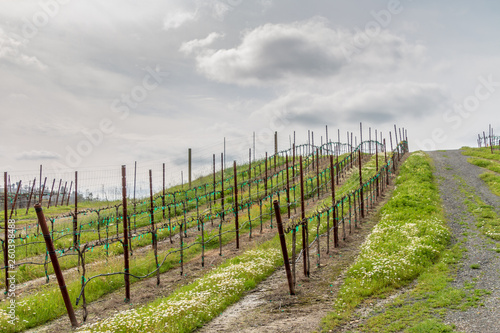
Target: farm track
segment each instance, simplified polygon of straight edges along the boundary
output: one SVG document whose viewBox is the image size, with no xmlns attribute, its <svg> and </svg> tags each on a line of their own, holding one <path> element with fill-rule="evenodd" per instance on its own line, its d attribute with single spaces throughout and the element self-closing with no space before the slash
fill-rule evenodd
<svg viewBox="0 0 500 333">
<path fill-rule="evenodd" d="M 148 303 L 159 297 L 164 297 L 180 286 L 187 284 L 204 275 L 210 270 L 227 259 L 239 255 L 245 250 L 250 249 L 260 243 L 268 240 L 275 236 L 276 229 L 264 228 L 261 235 L 256 227 L 251 241 L 247 235 L 240 235 L 240 250 L 236 250 L 234 240 L 223 246 L 223 256 L 219 256 L 219 249 L 215 249 L 205 252 L 205 267 L 201 268 L 201 254 L 197 255 L 184 265 L 185 276 L 180 277 L 178 269 L 173 269 L 161 274 L 161 285 L 156 287 L 156 276 L 133 283 L 131 286 L 132 304 L 123 303 L 124 292 L 122 288 L 87 305 L 89 316 L 86 323 L 91 323 L 112 316 L 117 312 Z M 64 316 L 43 325 L 27 331 L 29 332 L 66 332 L 70 326 L 68 318 Z M 316 207 L 318 199 L 315 197 L 306 201 L 306 211 L 310 214 Z M 350 170 L 341 175 L 339 187 L 341 187 L 352 171 Z M 76 310 L 77 318 L 81 319 L 83 314 L 82 308 Z M 319 164 L 324 168 L 328 166 L 328 162 L 326 158 Z M 320 201 L 330 196 L 327 192 L 320 195 Z M 166 247 L 171 244 L 167 237 L 163 242 Z M 191 236 L 197 232 L 193 226 Z M 149 246 L 140 248 L 149 251 Z M 369 161 L 368 155 L 362 162 Z M 311 169 L 306 174 L 316 172 Z M 176 246 L 178 242 L 174 241 L 172 245 Z M 232 223 L 232 219 L 225 222 Z M 175 237 L 178 241 L 178 233 Z M 214 229 L 218 228 L 214 224 Z M 46 279 L 42 278 L 42 282 Z"/>
<path fill-rule="evenodd" d="M 456 178 L 458 176 L 488 205 L 495 207 L 496 211 L 500 216 L 500 198 L 492 193 L 478 176 L 486 171 L 467 162 L 467 157 L 462 155 L 460 150 L 452 150 L 450 151 L 428 153 L 434 160 L 436 168 L 435 175 L 440 179 L 439 186 L 445 210 L 445 214 L 455 241 L 463 238 L 464 233 L 468 233 L 464 244 L 466 251 L 458 269 L 457 275 L 452 283 L 454 287 L 463 288 L 465 283 L 478 279 L 475 288 L 488 290 L 492 294 L 484 296 L 483 301 L 484 306 L 463 311 L 448 311 L 446 318 L 446 324 L 455 324 L 458 331 L 489 333 L 499 332 L 500 314 L 500 254 L 491 250 L 500 243 L 484 236 L 476 226 L 476 218 L 470 214 L 464 203 L 464 197 Z M 472 264 L 480 264 L 480 269 L 471 269 Z"/>
</svg>

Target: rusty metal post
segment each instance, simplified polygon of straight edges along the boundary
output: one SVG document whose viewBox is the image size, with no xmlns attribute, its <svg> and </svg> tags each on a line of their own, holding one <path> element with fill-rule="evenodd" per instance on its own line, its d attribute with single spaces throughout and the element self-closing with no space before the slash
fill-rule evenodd
<svg viewBox="0 0 500 333">
<path fill-rule="evenodd" d="M 329 254 L 330 248 L 330 213 L 328 209 L 327 211 L 327 243 L 327 247 L 326 254 Z"/>
<path fill-rule="evenodd" d="M 40 165 L 40 171 L 39 186 L 38 191 L 39 189 L 39 198 L 38 200 L 41 204 L 43 195 L 42 186 L 42 171 L 43 165 Z M 10 185 L 10 177 L 9 179 L 9 187 Z"/>
<path fill-rule="evenodd" d="M 317 197 L 319 200 L 320 194 L 320 187 L 319 170 L 319 151 L 317 148 L 316 153 L 316 169 L 317 187 Z"/>
<path fill-rule="evenodd" d="M 306 225 L 307 221 L 305 217 L 304 193 L 303 168 L 302 157 L 301 155 L 299 160 L 300 168 L 300 176 L 301 198 L 301 216 L 303 224 L 302 227 L 302 242 L 303 254 L 304 274 L 307 278 L 309 276 L 308 263 L 308 242 L 307 227 Z"/>
<path fill-rule="evenodd" d="M 5 293 L 7 294 L 9 290 L 9 278 L 8 267 L 9 269 L 8 262 L 8 189 L 7 182 L 8 176 L 7 172 L 4 172 L 4 255 L 5 277 L 6 291 Z"/>
<path fill-rule="evenodd" d="M 71 191 L 73 183 L 73 181 L 71 181 L 69 191 L 68 190 L 68 195 L 66 205 L 67 207 L 69 204 L 70 197 L 71 195 Z M 76 198 L 76 193 L 77 193 L 75 189 L 75 196 Z M 75 187 L 76 189 L 76 186 Z"/>
<path fill-rule="evenodd" d="M 14 198 L 13 202 L 11 206 L 11 210 L 10 214 L 9 219 L 11 219 L 14 211 L 15 205 L 16 207 L 17 199 L 19 194 L 20 188 L 22 184 L 22 181 L 19 181 Z M 7 241 L 7 240 L 8 239 L 4 240 Z"/>
<path fill-rule="evenodd" d="M 289 287 L 290 295 L 295 295 L 294 289 L 294 285 L 291 271 L 290 266 L 288 255 L 284 233 L 281 217 L 280 208 L 278 200 L 274 200 L 274 208 L 276 216 L 278 232 L 283 256 L 286 273 Z"/>
<path fill-rule="evenodd" d="M 290 218 L 290 194 L 289 173 L 289 167 L 288 158 L 288 154 L 285 155 L 286 159 L 286 194 L 287 206 L 287 210 L 288 218 Z"/>
<path fill-rule="evenodd" d="M 376 173 L 380 172 L 379 171 L 378 153 L 378 144 L 377 140 L 375 140 L 376 156 Z M 377 176 L 376 181 L 376 197 L 378 198 L 379 194 L 380 196 L 379 183 L 379 179 Z M 377 132 L 375 129 L 375 138 L 377 138 Z"/>
<path fill-rule="evenodd" d="M 387 152 L 386 141 L 384 138 L 383 142 L 384 148 L 385 161 L 386 169 L 386 186 L 389 185 L 389 169 L 387 165 L 388 160 L 387 159 Z"/>
<path fill-rule="evenodd" d="M 363 134 L 362 127 L 362 122 L 360 122 L 360 148 L 362 152 L 363 145 L 363 141 L 362 134 Z"/>
<path fill-rule="evenodd" d="M 224 156 L 222 152 L 221 155 L 221 210 L 222 218 L 223 220 L 225 215 L 224 202 L 224 162 Z"/>
<path fill-rule="evenodd" d="M 129 270 L 129 251 L 128 228 L 128 223 L 127 201 L 126 178 L 126 166 L 122 164 L 122 194 L 123 216 L 123 229 L 124 239 L 123 243 L 124 253 L 124 269 L 125 275 L 124 273 L 125 293 L 125 302 L 128 303 L 130 302 L 130 293 Z"/>
<path fill-rule="evenodd" d="M 165 197 L 166 193 L 165 192 L 165 185 L 166 180 L 165 169 L 165 163 L 163 163 L 163 175 L 162 192 L 162 210 L 163 220 L 167 219 L 166 218 L 166 214 L 165 209 L 166 211 Z"/>
<path fill-rule="evenodd" d="M 60 189 L 61 189 L 62 179 L 60 179 L 60 180 L 57 193 L 55 206 L 56 208 L 59 201 Z"/>
<path fill-rule="evenodd" d="M 395 124 L 394 123 L 395 137 L 396 145 L 398 156 L 398 162 L 400 159 L 400 154 L 399 143 L 397 133 L 397 129 Z M 400 139 L 401 141 L 401 136 Z"/>
<path fill-rule="evenodd" d="M 155 225 L 154 220 L 154 201 L 153 194 L 152 175 L 152 171 L 150 168 L 149 172 L 150 194 L 150 205 L 151 223 L 152 243 L 152 247 L 154 251 L 155 260 L 157 273 L 157 285 L 161 284 L 160 283 L 160 273 L 158 261 L 157 250 L 157 241 Z"/>
<path fill-rule="evenodd" d="M 151 225 L 152 243 L 152 248 L 154 251 L 155 247 L 155 243 L 156 239 L 155 235 L 154 208 L 153 194 L 152 185 L 152 171 L 150 168 L 149 173 L 150 193 L 150 216 L 151 222 L 150 220 Z"/>
<path fill-rule="evenodd" d="M 28 214 L 32 198 L 35 185 L 36 181 L 36 176 L 33 181 L 33 183 L 30 193 L 27 205 L 26 214 Z"/>
<path fill-rule="evenodd" d="M 252 163 L 251 152 L 251 148 L 249 148 L 249 161 L 248 178 L 248 193 L 249 191 L 248 197 L 248 199 L 251 203 L 251 178 L 252 180 L 251 173 L 251 167 Z"/>
<path fill-rule="evenodd" d="M 355 228 L 357 228 L 358 222 L 358 216 L 356 204 L 357 201 L 356 196 L 356 191 L 354 191 L 353 194 L 353 206 L 354 214 Z"/>
<path fill-rule="evenodd" d="M 67 181 L 66 181 L 64 186 L 63 191 L 61 203 L 61 206 L 64 205 L 66 192 L 67 185 Z"/>
<path fill-rule="evenodd" d="M 47 179 L 47 177 L 45 177 L 44 181 L 43 186 L 40 193 L 41 193 L 39 200 L 39 203 L 42 204 L 44 193 L 45 188 Z"/>
<path fill-rule="evenodd" d="M 51 201 L 53 193 L 55 183 L 56 179 L 54 178 L 50 194 L 47 208 L 50 208 Z"/>
<path fill-rule="evenodd" d="M 330 172 L 331 180 L 332 202 L 332 207 L 333 209 L 332 220 L 334 228 L 334 247 L 338 247 L 338 225 L 337 216 L 335 187 L 335 183 L 333 167 L 333 155 L 330 155 Z"/>
<path fill-rule="evenodd" d="M 404 137 L 402 135 L 401 128 L 398 128 L 399 132 L 399 137 L 401 142 L 405 141 L 404 140 Z M 403 150 L 402 153 L 403 155 Z"/>
<path fill-rule="evenodd" d="M 493 148 L 492 137 L 492 133 L 491 124 L 489 124 L 489 142 L 492 155 L 493 153 Z"/>
<path fill-rule="evenodd" d="M 268 171 L 267 173 L 268 169 L 268 165 L 267 162 L 268 158 L 267 151 L 265 154 L 265 174 L 264 181 L 265 193 L 265 197 L 267 197 L 267 183 Z"/>
<path fill-rule="evenodd" d="M 363 188 L 362 171 L 361 152 L 362 151 L 358 150 L 359 156 L 358 155 L 359 165 L 359 171 L 360 189 L 360 205 L 361 217 L 364 218 L 364 207 Z"/>
<path fill-rule="evenodd" d="M 225 214 L 224 209 L 224 155 L 225 154 L 221 153 L 221 217 L 219 226 L 218 230 L 219 234 L 218 233 L 219 239 L 219 255 L 222 256 L 222 222 L 223 224 Z"/>
<path fill-rule="evenodd" d="M 295 141 L 293 144 L 292 167 L 292 182 L 295 183 L 295 162 L 296 150 Z M 294 192 L 293 190 L 294 196 L 294 204 L 295 202 L 296 204 L 296 185 L 292 188 L 294 188 Z M 297 209 L 297 205 L 295 204 L 294 206 L 294 213 L 296 213 Z M 295 135 L 294 137 L 294 142 L 295 140 Z"/>
<path fill-rule="evenodd" d="M 239 230 L 238 209 L 238 194 L 237 173 L 236 162 L 234 159 L 233 163 L 234 175 L 234 204 L 235 222 L 236 242 L 236 249 L 239 249 Z"/>
<path fill-rule="evenodd" d="M 78 327 L 78 323 L 70 300 L 69 295 L 64 279 L 58 260 L 50 235 L 45 219 L 41 205 L 39 204 L 35 204 L 35 209 L 37 216 L 39 224 L 42 230 L 43 236 L 45 240 L 47 251 L 50 257 L 54 270 L 61 292 L 72 326 L 73 327 Z"/>
<path fill-rule="evenodd" d="M 190 147 L 188 150 L 188 177 L 189 189 L 191 189 L 192 183 L 192 150 Z"/>
<path fill-rule="evenodd" d="M 213 155 L 213 205 L 217 204 L 216 203 L 216 157 L 214 153 Z M 212 212 L 211 203 L 210 208 L 210 213 Z M 213 227 L 213 219 L 211 219 L 211 223 Z"/>
<path fill-rule="evenodd" d="M 276 160 L 278 153 L 278 140 L 277 131 L 275 131 L 274 139 L 275 143 L 274 162 L 274 173 L 276 173 L 276 167 L 277 169 Z"/>
<path fill-rule="evenodd" d="M 77 190 L 77 177 L 78 173 L 79 172 L 75 171 L 75 199 L 74 197 L 75 203 L 75 207 L 73 219 L 73 245 L 75 249 L 77 248 L 78 244 L 78 232 L 77 234 L 78 226 L 78 209 L 77 204 L 78 202 L 77 197 L 78 199 Z M 68 199 L 68 201 L 70 196 L 69 194 Z"/>
<path fill-rule="evenodd" d="M 293 284 L 295 287 L 296 281 L 296 226 L 294 226 L 292 232 L 292 270 Z"/>
</svg>

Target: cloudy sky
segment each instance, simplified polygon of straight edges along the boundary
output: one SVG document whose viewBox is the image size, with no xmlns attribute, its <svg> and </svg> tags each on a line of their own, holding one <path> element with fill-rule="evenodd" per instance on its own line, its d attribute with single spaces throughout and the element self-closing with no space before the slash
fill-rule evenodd
<svg viewBox="0 0 500 333">
<path fill-rule="evenodd" d="M 359 122 L 386 133 L 395 124 L 408 130 L 411 149 L 444 149 L 476 144 L 476 135 L 491 123 L 499 129 L 500 85 L 499 1 L 423 1 L 245 0 L 127 0 L 91 1 L 61 0 L 13 1 L 1 0 L 0 5 L 0 171 L 37 170 L 38 166 L 71 170 L 120 166 L 121 164 L 166 162 L 171 173 L 185 169 L 187 148 L 192 146 L 195 161 L 200 164 L 210 161 L 213 153 L 220 154 L 226 136 L 228 159 L 244 160 L 256 131 L 258 156 L 274 151 L 272 133 L 278 130 L 280 148 L 287 148 L 294 130 L 300 143 L 306 139 L 308 130 L 313 130 L 318 141 L 325 136 L 325 125 L 333 132 L 359 131 Z"/>
</svg>

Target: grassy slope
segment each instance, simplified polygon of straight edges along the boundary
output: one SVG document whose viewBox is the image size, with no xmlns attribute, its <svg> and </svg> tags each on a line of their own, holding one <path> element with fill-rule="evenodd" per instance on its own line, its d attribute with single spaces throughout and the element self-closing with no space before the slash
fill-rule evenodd
<svg viewBox="0 0 500 333">
<path fill-rule="evenodd" d="M 359 257 L 349 270 L 333 310 L 323 321 L 323 329 L 327 331 L 347 321 L 353 313 L 356 307 L 368 298 L 383 295 L 390 291 L 410 283 L 440 258 L 440 252 L 444 250 L 450 240 L 450 234 L 446 226 L 440 203 L 440 199 L 436 183 L 432 173 L 431 159 L 423 153 L 419 152 L 411 155 L 402 166 L 396 182 L 397 186 L 392 197 L 380 212 L 380 221 L 374 229 L 362 247 Z"/>
<path fill-rule="evenodd" d="M 467 156 L 471 156 L 471 158 L 468 158 L 468 162 L 475 165 L 485 169 L 490 171 L 488 171 L 479 176 L 488 186 L 493 193 L 500 196 L 500 154 L 497 149 L 492 155 L 490 148 L 473 148 L 466 147 L 462 148 L 462 154 Z"/>
</svg>

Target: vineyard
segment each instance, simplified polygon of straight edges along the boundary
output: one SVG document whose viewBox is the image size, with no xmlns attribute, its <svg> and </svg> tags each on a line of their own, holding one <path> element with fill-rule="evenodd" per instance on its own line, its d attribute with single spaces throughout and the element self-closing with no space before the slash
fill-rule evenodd
<svg viewBox="0 0 500 333">
<path fill-rule="evenodd" d="M 224 156 L 213 155 L 211 174 L 198 178 L 189 186 L 183 185 L 166 188 L 164 164 L 162 186 L 154 185 L 152 170 L 148 170 L 149 195 L 136 199 L 131 196 L 131 183 L 124 165 L 121 169 L 121 179 L 111 178 L 121 186 L 122 201 L 84 200 L 78 191 L 82 183 L 77 171 L 72 180 L 53 180 L 51 190 L 43 182 L 38 194 L 33 190 L 37 179 L 23 196 L 20 192 L 22 179 L 11 180 L 5 173 L 4 212 L 2 250 L 5 262 L 1 272 L 0 288 L 6 290 L 0 305 L 0 328 L 6 332 L 16 332 L 35 327 L 68 314 L 67 328 L 80 325 L 96 314 L 88 311 L 89 304 L 117 291 L 123 292 L 124 303 L 135 302 L 130 286 L 144 279 L 153 279 L 160 289 L 166 272 L 189 279 L 184 267 L 195 259 L 200 267 L 214 266 L 205 259 L 216 253 L 221 259 L 238 255 L 239 268 L 235 272 L 243 282 L 242 286 L 227 284 L 227 290 L 208 291 L 202 288 L 194 293 L 202 297 L 194 302 L 212 314 L 195 319 L 170 317 L 168 324 L 189 331 L 211 318 L 235 300 L 236 296 L 270 274 L 277 266 L 288 265 L 289 291 L 293 296 L 298 274 L 309 276 L 312 265 L 320 266 L 322 256 L 327 256 L 331 248 L 338 248 L 364 220 L 388 186 L 408 150 L 406 134 L 403 139 L 400 129 L 394 146 L 390 135 L 390 150 L 384 139 L 363 141 L 358 145 L 353 144 L 352 133 L 350 143 L 328 142 L 320 146 L 309 144 L 297 145 L 259 160 L 224 168 Z M 223 263 L 198 282 L 198 286 L 221 286 L 221 282 L 208 282 L 233 266 Z M 9 312 L 9 292 L 13 289 L 16 295 L 16 312 L 13 326 Z M 167 322 L 137 322 L 136 331 L 167 325 Z M 182 300 L 167 311 L 180 312 Z M 84 329 L 105 330 L 96 323 Z M 9 191 L 9 181 L 17 184 L 17 191 Z M 265 272 L 253 276 L 252 265 Z M 320 242 L 326 247 L 326 252 L 321 253 Z M 80 310 L 81 318 L 76 317 L 74 309 Z M 124 326 L 113 330 L 131 331 Z M 296 267 L 300 262 L 303 272 L 298 272 Z M 277 232 L 281 231 L 282 248 Z M 155 321 L 163 318 L 150 315 Z"/>
</svg>

